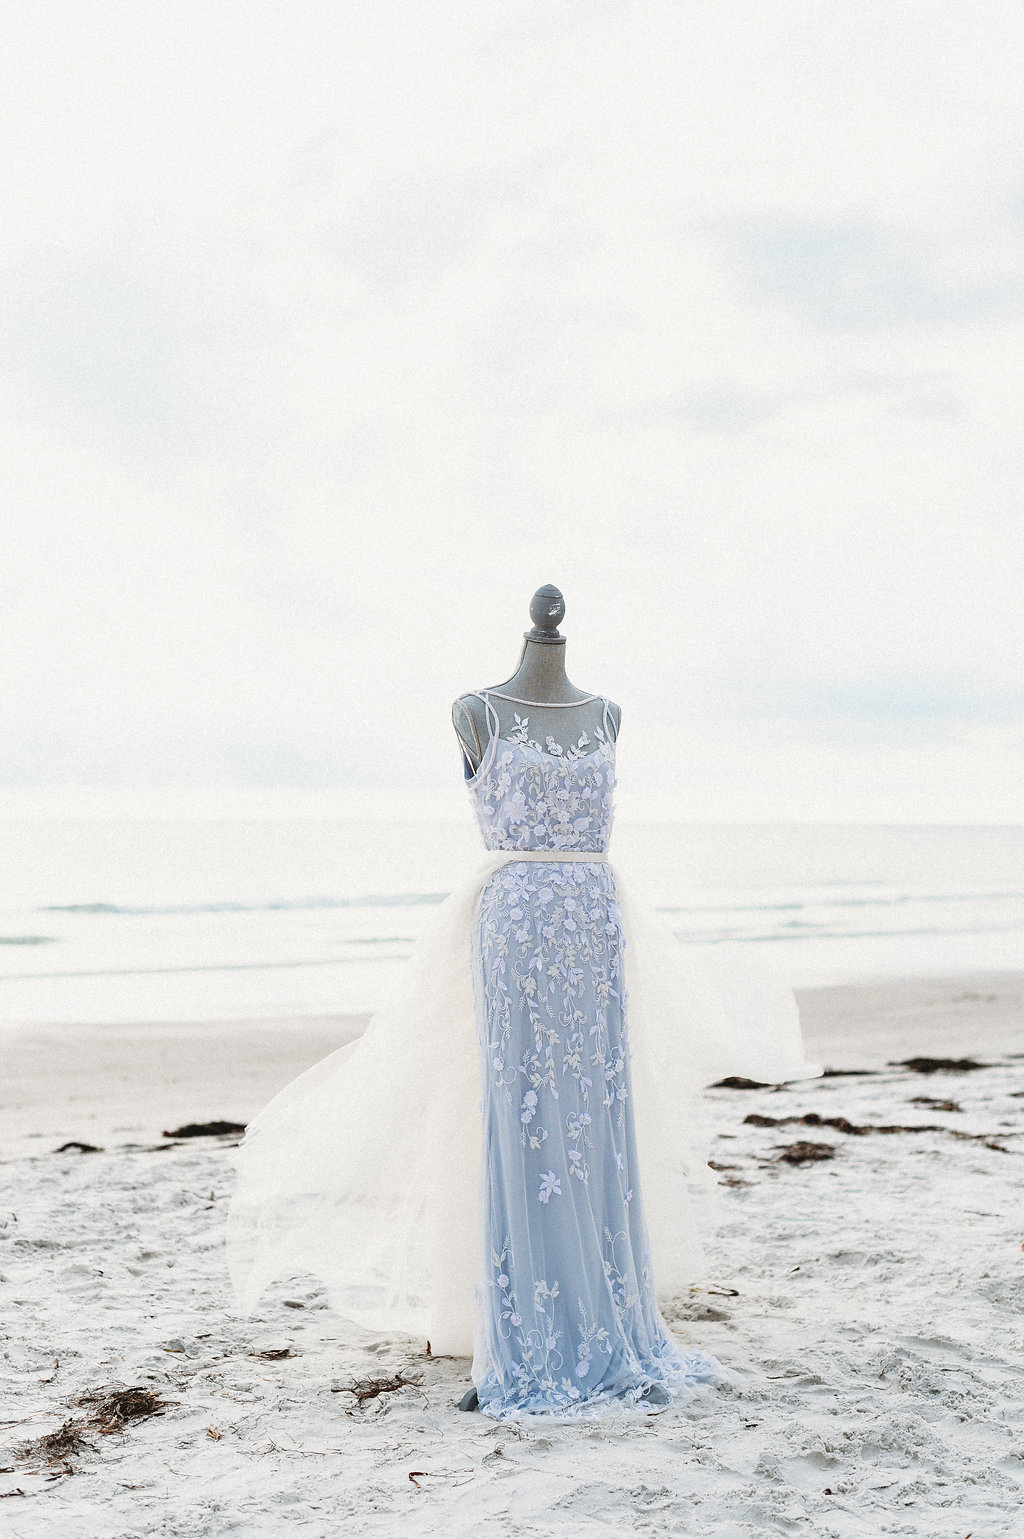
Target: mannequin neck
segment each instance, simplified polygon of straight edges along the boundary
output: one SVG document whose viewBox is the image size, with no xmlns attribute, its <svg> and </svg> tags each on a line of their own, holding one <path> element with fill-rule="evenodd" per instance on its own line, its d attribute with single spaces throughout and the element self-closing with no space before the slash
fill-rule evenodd
<svg viewBox="0 0 1024 1539">
<path fill-rule="evenodd" d="M 565 642 L 539 642 L 526 639 L 517 672 L 499 688 L 504 692 L 523 700 L 542 704 L 547 702 L 568 703 L 580 698 L 587 698 L 568 680 L 565 670 Z"/>
</svg>

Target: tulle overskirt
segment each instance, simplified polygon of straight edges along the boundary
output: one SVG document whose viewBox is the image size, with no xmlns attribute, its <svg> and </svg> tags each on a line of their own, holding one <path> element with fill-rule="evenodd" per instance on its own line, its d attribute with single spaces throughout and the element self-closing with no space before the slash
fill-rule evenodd
<svg viewBox="0 0 1024 1539">
<path fill-rule="evenodd" d="M 288 1085 L 254 1118 L 234 1156 L 238 1176 L 228 1222 L 228 1264 L 239 1312 L 251 1314 L 271 1280 L 309 1272 L 324 1282 L 332 1309 L 365 1326 L 431 1340 L 433 1352 L 469 1357 L 478 1345 L 475 1296 L 481 1258 L 481 1083 L 471 950 L 481 895 L 491 873 L 514 856 L 496 851 L 430 916 L 395 987 L 360 1039 L 330 1055 Z M 713 1220 L 714 1184 L 707 1167 L 708 1133 L 700 1091 L 728 1074 L 774 1083 L 821 1074 L 805 1057 L 793 994 L 763 976 L 731 970 L 718 976 L 695 963 L 616 865 L 614 873 L 621 915 L 637 1146 L 655 1282 L 659 1296 L 668 1296 L 705 1277 L 702 1238 Z"/>
</svg>

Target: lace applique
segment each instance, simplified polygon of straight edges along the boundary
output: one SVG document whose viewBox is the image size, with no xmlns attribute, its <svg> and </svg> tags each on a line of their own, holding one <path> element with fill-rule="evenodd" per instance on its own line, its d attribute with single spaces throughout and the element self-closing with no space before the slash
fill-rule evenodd
<svg viewBox="0 0 1024 1539">
<path fill-rule="evenodd" d="M 593 741 L 585 731 L 581 733 L 576 743 L 565 748 L 550 735 L 546 736 L 544 746 L 528 736 L 529 717 L 522 717 L 514 712 L 515 726 L 507 741 L 528 746 L 542 753 L 548 753 L 555 757 L 564 758 L 568 763 L 588 756 L 587 750 Z M 594 736 L 600 748 L 591 751 L 596 753 L 602 747 L 607 747 L 606 735 L 600 727 L 594 727 Z"/>
<path fill-rule="evenodd" d="M 576 742 L 564 747 L 549 735 L 546 748 L 529 736 L 529 718 L 517 715 L 511 735 L 492 740 L 489 768 L 469 785 L 484 843 L 490 849 L 605 850 L 611 837 L 614 745 L 600 727 L 581 732 Z"/>
</svg>

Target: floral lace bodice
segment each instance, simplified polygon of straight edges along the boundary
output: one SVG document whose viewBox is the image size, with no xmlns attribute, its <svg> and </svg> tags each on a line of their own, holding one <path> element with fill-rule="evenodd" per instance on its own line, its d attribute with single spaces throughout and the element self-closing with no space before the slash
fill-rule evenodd
<svg viewBox="0 0 1024 1539">
<path fill-rule="evenodd" d="M 561 735 L 567 740 L 560 743 L 548 734 L 543 745 L 530 736 L 529 708 L 513 713 L 515 725 L 506 736 L 499 736 L 498 720 L 486 692 L 481 694 L 487 707 L 490 736 L 479 767 L 468 783 L 485 846 L 492 850 L 607 851 L 613 817 L 614 741 L 610 732 L 606 701 L 602 724 L 581 732 L 571 729 Z"/>
</svg>

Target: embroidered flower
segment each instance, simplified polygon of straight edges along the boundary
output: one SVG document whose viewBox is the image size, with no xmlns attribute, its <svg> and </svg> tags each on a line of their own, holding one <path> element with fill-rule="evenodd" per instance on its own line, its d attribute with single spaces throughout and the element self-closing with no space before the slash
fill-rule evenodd
<svg viewBox="0 0 1024 1539">
<path fill-rule="evenodd" d="M 561 1196 L 560 1179 L 555 1171 L 549 1171 L 541 1174 L 540 1178 L 539 1201 L 545 1204 L 549 1202 L 551 1195 Z"/>
</svg>

